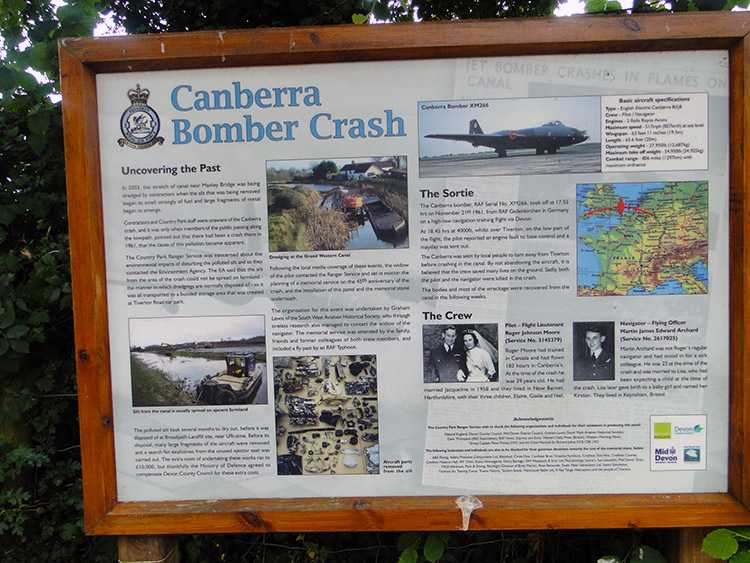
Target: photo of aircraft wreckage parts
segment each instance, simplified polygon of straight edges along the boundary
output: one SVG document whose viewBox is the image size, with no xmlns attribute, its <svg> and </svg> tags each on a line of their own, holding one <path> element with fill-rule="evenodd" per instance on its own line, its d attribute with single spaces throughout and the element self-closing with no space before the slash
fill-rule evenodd
<svg viewBox="0 0 750 563">
<path fill-rule="evenodd" d="M 380 468 L 377 389 L 377 361 L 375 355 L 352 355 L 348 356 L 320 356 L 278 357 L 273 360 L 277 447 L 277 474 L 282 475 L 329 475 L 378 474 Z"/>
<path fill-rule="evenodd" d="M 420 178 L 575 173 L 601 171 L 600 98 L 595 96 L 574 97 L 434 101 L 419 102 L 419 141 L 420 145 L 419 174 Z"/>
</svg>

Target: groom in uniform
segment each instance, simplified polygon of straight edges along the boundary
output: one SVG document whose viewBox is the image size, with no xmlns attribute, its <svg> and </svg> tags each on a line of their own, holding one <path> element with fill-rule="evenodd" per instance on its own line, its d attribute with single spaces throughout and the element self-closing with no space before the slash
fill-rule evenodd
<svg viewBox="0 0 750 563">
<path fill-rule="evenodd" d="M 456 345 L 457 333 L 456 328 L 452 325 L 448 325 L 443 328 L 442 338 L 443 342 L 438 346 L 432 349 L 430 353 L 425 376 L 425 382 L 458 382 L 457 373 L 459 369 L 465 369 L 465 353 L 462 345 Z"/>
</svg>

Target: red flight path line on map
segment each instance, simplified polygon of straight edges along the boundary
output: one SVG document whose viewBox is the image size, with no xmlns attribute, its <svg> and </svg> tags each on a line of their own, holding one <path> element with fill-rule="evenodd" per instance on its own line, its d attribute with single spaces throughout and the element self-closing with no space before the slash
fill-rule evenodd
<svg viewBox="0 0 750 563">
<path fill-rule="evenodd" d="M 606 207 L 593 210 L 587 212 L 582 216 L 585 217 L 601 211 L 610 210 L 617 209 L 621 216 L 625 210 L 639 211 L 645 213 L 649 215 L 654 216 L 654 214 L 638 207 L 629 205 L 625 205 L 623 200 L 621 197 L 617 206 Z"/>
</svg>

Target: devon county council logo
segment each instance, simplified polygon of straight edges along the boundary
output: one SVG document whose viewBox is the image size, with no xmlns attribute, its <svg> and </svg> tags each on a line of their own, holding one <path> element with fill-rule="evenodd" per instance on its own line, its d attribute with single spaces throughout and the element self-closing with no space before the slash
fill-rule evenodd
<svg viewBox="0 0 750 563">
<path fill-rule="evenodd" d="M 691 435 L 698 434 L 702 432 L 703 428 L 700 424 L 692 426 L 679 426 L 675 425 L 673 429 L 675 435 Z"/>
<path fill-rule="evenodd" d="M 131 102 L 131 106 L 124 111 L 120 120 L 120 127 L 124 138 L 118 139 L 118 143 L 121 147 L 126 146 L 136 149 L 145 149 L 164 142 L 164 137 L 157 137 L 160 127 L 160 121 L 157 114 L 147 103 L 150 93 L 149 89 L 142 89 L 138 83 L 135 89 L 129 90 L 127 94 Z"/>
</svg>

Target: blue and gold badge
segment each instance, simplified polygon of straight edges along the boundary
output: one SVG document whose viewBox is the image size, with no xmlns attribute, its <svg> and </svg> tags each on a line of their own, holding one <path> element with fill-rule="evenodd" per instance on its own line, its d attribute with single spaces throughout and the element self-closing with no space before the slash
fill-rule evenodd
<svg viewBox="0 0 750 563">
<path fill-rule="evenodd" d="M 138 83 L 135 88 L 127 91 L 132 105 L 123 112 L 120 122 L 121 131 L 125 138 L 118 139 L 118 145 L 139 149 L 149 148 L 157 144 L 161 145 L 164 141 L 164 137 L 158 137 L 160 122 L 158 115 L 147 103 L 150 93 L 149 89 L 142 89 Z"/>
</svg>

